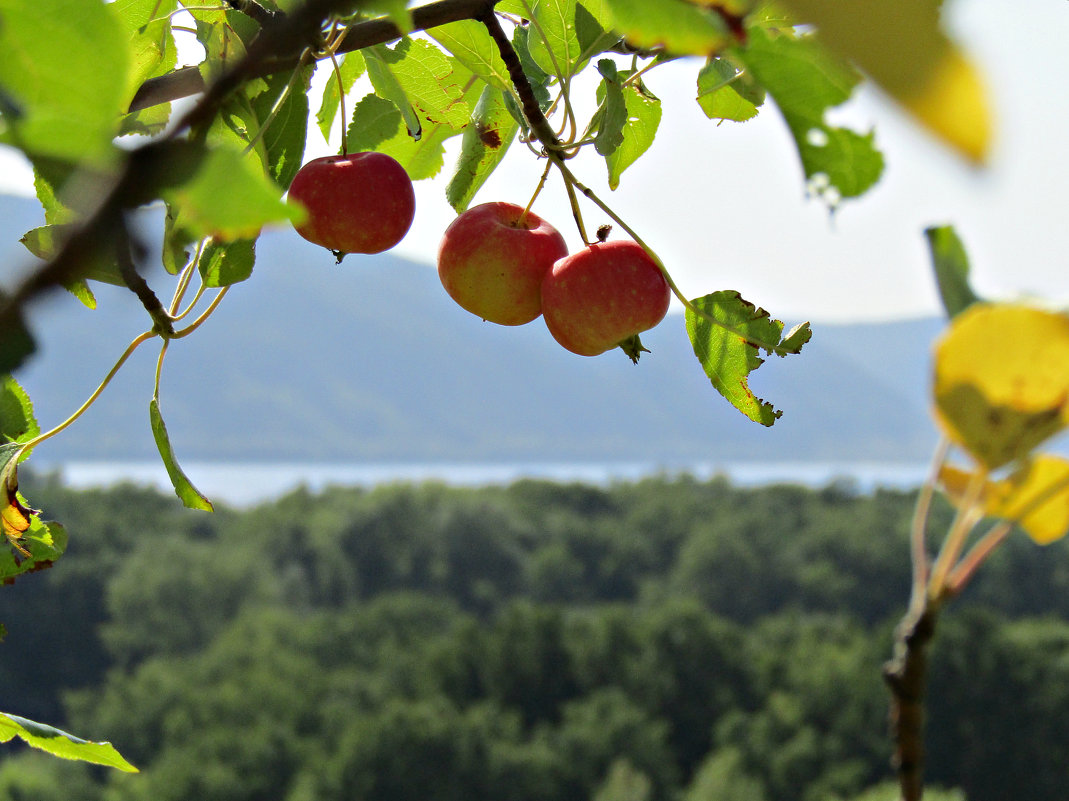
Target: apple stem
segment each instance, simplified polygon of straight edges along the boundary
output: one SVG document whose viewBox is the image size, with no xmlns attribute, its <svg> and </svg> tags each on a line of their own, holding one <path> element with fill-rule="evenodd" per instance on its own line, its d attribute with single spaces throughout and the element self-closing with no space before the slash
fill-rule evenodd
<svg viewBox="0 0 1069 801">
<path fill-rule="evenodd" d="M 548 162 L 544 170 L 533 194 L 530 200 L 517 220 L 517 224 L 522 227 L 526 226 L 526 221 L 534 202 L 538 198 L 546 183 L 553 162 Z"/>
<path fill-rule="evenodd" d="M 338 86 L 339 102 L 339 114 L 341 122 L 341 156 L 348 156 L 347 141 L 347 118 L 345 102 L 345 96 L 346 92 L 336 53 L 338 47 L 345 39 L 348 29 L 342 29 L 339 33 L 337 20 L 334 25 L 328 39 L 327 52 L 332 64 L 334 77 Z"/>
</svg>

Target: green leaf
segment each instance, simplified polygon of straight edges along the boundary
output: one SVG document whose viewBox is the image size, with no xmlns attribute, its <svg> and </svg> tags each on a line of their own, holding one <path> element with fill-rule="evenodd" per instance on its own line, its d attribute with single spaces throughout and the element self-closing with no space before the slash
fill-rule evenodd
<svg viewBox="0 0 1069 801">
<path fill-rule="evenodd" d="M 237 11 L 206 7 L 205 5 L 181 0 L 195 21 L 198 40 L 205 49 L 205 59 L 200 65 L 200 72 L 207 86 L 228 69 L 242 60 L 247 53 L 246 45 L 260 30 L 259 26 L 246 15 Z"/>
<path fill-rule="evenodd" d="M 556 75 L 563 81 L 582 68 L 581 58 L 582 52 L 576 27 L 576 0 L 538 0 L 534 5 L 534 11 L 528 43 L 532 57 L 541 69 L 548 74 Z"/>
<path fill-rule="evenodd" d="M 525 75 L 531 85 L 535 97 L 543 111 L 549 108 L 552 100 L 549 90 L 549 85 L 552 79 L 551 75 L 540 68 L 531 55 L 529 46 L 531 34 L 530 27 L 517 26 L 514 30 L 512 44 L 518 56 Z M 527 122 L 522 116 L 518 104 L 514 104 L 515 112 L 518 121 L 523 129 L 527 130 Z M 509 99 L 513 100 L 510 92 Z"/>
<path fill-rule="evenodd" d="M 224 287 L 247 279 L 252 275 L 255 259 L 255 240 L 244 239 L 229 243 L 209 242 L 205 247 L 198 264 L 199 270 L 206 287 Z"/>
<path fill-rule="evenodd" d="M 488 84 L 484 89 L 476 107 L 472 123 L 464 131 L 456 172 L 446 188 L 446 199 L 458 214 L 466 209 L 478 190 L 501 161 L 519 129 L 506 104 L 504 94 Z"/>
<path fill-rule="evenodd" d="M 171 30 L 171 19 L 169 14 L 177 8 L 177 0 L 115 0 L 110 7 L 117 15 L 131 43 L 132 63 L 132 77 L 127 104 L 137 89 L 148 79 L 160 76 L 174 69 L 177 63 L 177 50 Z M 156 134 L 163 130 L 169 120 L 171 107 L 169 102 L 123 116 L 121 132 L 148 135 Z"/>
<path fill-rule="evenodd" d="M 706 55 L 721 51 L 732 39 L 721 18 L 712 11 L 685 0 L 605 0 L 611 13 L 612 27 L 634 45 L 641 48 L 663 47 L 673 55 Z"/>
<path fill-rule="evenodd" d="M 116 153 L 111 141 L 118 134 L 121 115 L 126 109 L 132 72 L 131 43 L 110 6 L 96 0 L 0 0 L 0 87 L 8 107 L 0 121 L 0 142 L 12 145 L 33 156 L 57 158 L 104 168 L 114 163 Z"/>
<path fill-rule="evenodd" d="M 618 145 L 606 154 L 606 161 L 610 188 L 614 190 L 618 187 L 622 172 L 639 158 L 653 143 L 661 117 L 661 107 L 660 100 L 650 94 L 640 85 L 631 84 L 621 87 L 626 120 L 620 130 L 621 138 Z"/>
<path fill-rule="evenodd" d="M 18 544 L 21 549 L 29 553 L 16 556 L 15 551 L 9 548 L 0 550 L 0 584 L 11 583 L 19 576 L 50 568 L 65 552 L 68 542 L 68 536 L 64 526 L 52 521 L 41 521 L 35 515 L 28 518 L 29 526 L 18 539 Z M 19 497 L 19 503 L 25 508 L 24 502 Z M 9 506 L 7 511 L 18 508 Z"/>
<path fill-rule="evenodd" d="M 970 265 L 963 244 L 952 226 L 933 226 L 925 230 L 942 302 L 949 318 L 952 318 L 973 304 L 981 300 L 973 291 L 968 280 Z"/>
<path fill-rule="evenodd" d="M 784 4 L 804 23 L 816 25 L 821 41 L 841 56 L 850 60 L 925 126 L 975 162 L 984 161 L 992 141 L 992 117 L 982 80 L 977 70 L 941 29 L 941 0 L 901 0 L 885 3 L 834 3 L 823 0 L 785 0 Z"/>
<path fill-rule="evenodd" d="M 138 769 L 124 759 L 110 743 L 86 741 L 58 729 L 6 713 L 0 713 L 0 742 L 8 742 L 17 736 L 31 746 L 42 750 L 54 756 L 66 759 L 82 761 L 114 768 L 126 772 L 138 773 Z"/>
<path fill-rule="evenodd" d="M 620 42 L 621 36 L 612 30 L 612 19 L 607 0 L 581 0 L 576 4 L 575 15 L 576 34 L 580 49 L 580 57 L 583 62 Z"/>
<path fill-rule="evenodd" d="M 292 73 L 280 73 L 266 79 L 266 90 L 252 97 L 251 108 L 256 117 L 257 133 L 262 125 L 268 125 L 260 138 L 259 147 L 267 173 L 281 189 L 286 189 L 302 165 L 308 129 L 309 105 L 307 93 L 313 70 L 312 66 L 306 66 L 291 86 Z M 288 94 L 279 102 L 283 92 L 288 90 Z"/>
<path fill-rule="evenodd" d="M 405 110 L 402 106 L 410 104 L 412 109 L 424 123 L 446 126 L 459 133 L 469 120 L 472 108 L 465 100 L 465 89 L 471 78 L 471 73 L 456 60 L 449 57 L 434 45 L 424 40 L 403 39 L 393 50 L 380 46 L 372 50 L 382 58 L 399 87 L 406 102 L 399 102 L 391 97 L 405 116 Z M 373 62 L 369 60 L 369 75 Z"/>
<path fill-rule="evenodd" d="M 332 71 L 325 85 L 320 108 L 316 116 L 318 125 L 325 140 L 329 141 L 330 131 L 333 126 L 340 104 L 342 93 L 346 95 L 350 92 L 357 78 L 364 73 L 366 67 L 364 58 L 358 50 L 344 55 L 336 74 Z M 339 75 L 343 86 L 339 89 L 338 81 Z"/>
<path fill-rule="evenodd" d="M 382 144 L 398 136 L 403 131 L 401 114 L 394 103 L 375 94 L 368 94 L 357 103 L 353 110 L 352 121 L 346 133 L 346 137 L 350 151 L 355 152 L 378 149 Z"/>
<path fill-rule="evenodd" d="M 9 323 L 0 328 L 0 374 L 9 374 L 19 367 L 36 349 L 34 339 L 25 325 L 21 310 L 13 312 Z M 7 295 L 0 289 L 0 308 L 7 303 Z"/>
<path fill-rule="evenodd" d="M 473 20 L 462 20 L 431 29 L 428 33 L 470 71 L 497 89 L 507 92 L 511 91 L 511 81 L 506 67 L 495 44 L 483 24 Z"/>
<path fill-rule="evenodd" d="M 213 511 L 214 507 L 208 499 L 194 487 L 179 465 L 174 454 L 160 410 L 158 400 L 153 398 L 150 404 L 150 419 L 153 435 L 163 462 L 176 493 L 186 507 L 206 511 Z"/>
<path fill-rule="evenodd" d="M 10 442 L 25 442 L 41 432 L 35 417 L 32 403 L 27 393 L 11 375 L 0 377 L 0 439 Z"/>
<path fill-rule="evenodd" d="M 232 149 L 217 146 L 201 154 L 199 163 L 189 179 L 162 192 L 164 199 L 177 207 L 177 223 L 195 239 L 210 236 L 224 240 L 255 238 L 265 224 L 281 221 L 299 221 L 300 211 L 282 201 L 280 188 L 264 175 L 256 161 Z"/>
<path fill-rule="evenodd" d="M 62 247 L 68 235 L 79 227 L 76 223 L 65 223 L 39 227 L 28 231 L 19 241 L 36 257 L 46 261 L 54 258 Z M 93 258 L 83 265 L 83 277 L 89 279 L 120 286 L 126 286 L 116 261 L 105 257 L 99 253 L 94 253 Z"/>
<path fill-rule="evenodd" d="M 401 83 L 391 68 L 390 57 L 396 53 L 381 45 L 377 45 L 365 50 L 365 59 L 369 77 L 377 94 L 393 103 L 401 115 L 410 136 L 417 139 L 422 135 L 420 120 Z"/>
<path fill-rule="evenodd" d="M 829 54 L 811 36 L 795 37 L 786 33 L 773 35 L 758 26 L 749 30 L 749 46 L 738 53 L 748 69 L 773 98 L 785 119 L 798 148 L 809 189 L 822 198 L 833 209 L 842 198 L 857 197 L 873 186 L 881 176 L 884 164 L 883 157 L 875 147 L 873 134 L 862 135 L 848 129 L 829 126 L 824 119 L 826 110 L 846 101 L 861 77 L 847 64 Z"/>
<path fill-rule="evenodd" d="M 601 156 L 609 156 L 623 144 L 624 138 L 623 130 L 628 120 L 628 113 L 621 84 L 621 80 L 614 62 L 608 58 L 598 62 L 598 69 L 603 78 L 597 92 L 599 111 L 592 122 L 596 123 L 595 149 Z"/>
<path fill-rule="evenodd" d="M 749 95 L 753 92 L 740 93 L 739 89 L 745 79 L 735 66 L 724 58 L 710 59 L 699 73 L 697 83 L 697 101 L 705 114 L 711 119 L 730 120 L 739 122 L 754 118 L 758 113 L 758 104 Z"/>
<path fill-rule="evenodd" d="M 458 134 L 469 124 L 471 104 L 477 100 L 482 82 L 471 80 L 471 75 L 458 61 L 449 58 L 428 43 L 414 43 L 413 50 L 424 50 L 424 45 L 438 55 L 427 56 L 427 63 L 436 63 L 435 74 L 439 75 L 439 100 L 446 92 L 450 97 L 467 85 L 467 92 L 449 100 L 447 111 L 427 112 L 421 105 L 419 120 L 422 133 L 418 140 L 411 137 L 401 121 L 400 114 L 395 104 L 374 95 L 363 98 L 354 110 L 353 121 L 348 136 L 349 150 L 374 149 L 392 156 L 403 166 L 414 181 L 432 177 L 440 171 L 444 162 L 444 141 Z M 405 83 L 409 82 L 408 72 L 418 62 L 410 62 L 394 73 Z M 426 83 L 426 74 L 410 85 L 416 90 L 416 83 Z M 460 113 L 466 115 L 461 122 Z M 414 90 L 411 97 L 418 97 Z"/>
<path fill-rule="evenodd" d="M 736 291 L 719 291 L 690 302 L 701 314 L 686 310 L 686 325 L 694 351 L 713 386 L 742 413 L 752 420 L 769 427 L 783 414 L 769 403 L 755 396 L 748 386 L 748 376 L 765 361 L 760 356 L 760 350 L 780 356 L 798 353 L 812 335 L 808 323 L 798 326 L 783 337 L 783 323 L 770 317 L 768 312 L 746 301 Z"/>
</svg>

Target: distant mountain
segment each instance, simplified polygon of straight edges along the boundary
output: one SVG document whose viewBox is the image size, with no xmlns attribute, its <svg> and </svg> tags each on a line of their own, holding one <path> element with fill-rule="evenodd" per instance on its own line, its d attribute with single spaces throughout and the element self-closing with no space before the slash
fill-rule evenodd
<svg viewBox="0 0 1069 801">
<path fill-rule="evenodd" d="M 483 322 L 458 308 L 443 292 L 433 269 L 389 256 L 348 257 L 342 265 L 287 230 L 263 235 L 253 278 L 234 287 L 215 314 L 194 336 L 173 342 L 164 365 L 161 399 L 172 440 L 183 460 L 433 461 L 636 460 L 664 462 L 762 460 L 921 460 L 928 455 L 935 436 L 925 408 L 928 348 L 941 323 L 933 319 L 870 325 L 820 325 L 800 356 L 770 360 L 750 379 L 753 390 L 786 412 L 769 430 L 746 420 L 713 390 L 692 353 L 681 319 L 672 317 L 642 339 L 652 351 L 635 367 L 620 351 L 585 359 L 560 349 L 540 322 L 509 329 Z M 55 425 L 86 398 L 128 342 L 147 327 L 147 317 L 131 292 L 96 286 L 100 307 L 92 312 L 70 297 L 57 295 L 31 311 L 30 320 L 41 350 L 18 376 L 33 398 L 43 426 Z M 153 458 L 155 452 L 147 421 L 157 344 L 141 348 L 83 420 L 40 449 L 41 460 Z M 3 269 L 24 256 L 7 245 L 38 221 L 30 200 L 0 198 Z M 168 285 L 158 268 L 146 276 L 155 287 Z"/>
</svg>

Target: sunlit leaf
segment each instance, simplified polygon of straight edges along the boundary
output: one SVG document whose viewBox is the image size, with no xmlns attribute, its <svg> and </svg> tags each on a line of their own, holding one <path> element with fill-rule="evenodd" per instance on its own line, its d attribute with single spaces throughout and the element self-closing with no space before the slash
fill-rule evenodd
<svg viewBox="0 0 1069 801">
<path fill-rule="evenodd" d="M 213 511 L 213 505 L 201 492 L 194 487 L 179 465 L 175 456 L 160 409 L 158 401 L 154 398 L 150 403 L 150 419 L 153 435 L 169 477 L 177 495 L 186 507 L 206 511 Z"/>
<path fill-rule="evenodd" d="M 18 737 L 31 746 L 61 758 L 82 761 L 114 768 L 126 772 L 137 773 L 137 769 L 121 756 L 111 744 L 106 742 L 92 742 L 81 739 L 55 728 L 6 713 L 0 713 L 0 743 L 4 743 Z"/>
<path fill-rule="evenodd" d="M 178 207 L 181 226 L 196 238 L 209 235 L 222 240 L 255 238 L 263 226 L 269 223 L 288 220 L 299 221 L 301 214 L 299 208 L 282 202 L 281 191 L 262 171 L 254 161 L 237 151 L 226 148 L 214 148 L 204 154 L 190 179 L 163 192 L 164 198 Z"/>
<path fill-rule="evenodd" d="M 1069 424 L 1069 316 L 1023 305 L 975 303 L 955 317 L 936 345 L 933 392 L 937 420 L 947 436 L 991 470 L 1028 455 L 1034 448 Z"/>
<path fill-rule="evenodd" d="M 969 283 L 969 261 L 962 242 L 951 225 L 926 228 L 925 233 L 928 242 L 934 270 L 942 301 L 948 317 L 953 317 L 981 299 L 974 292 Z"/>
<path fill-rule="evenodd" d="M 115 0 L 109 7 L 116 13 L 131 44 L 132 63 L 131 80 L 127 88 L 126 105 L 145 80 L 162 75 L 174 69 L 177 63 L 177 50 L 171 30 L 171 19 L 168 15 L 177 8 L 177 0 Z M 170 114 L 170 103 L 165 103 L 127 115 L 122 119 L 122 132 L 148 135 L 160 132 L 167 124 Z"/>
<path fill-rule="evenodd" d="M 431 29 L 428 33 L 445 48 L 462 64 L 473 73 L 498 90 L 507 92 L 511 90 L 511 82 L 507 69 L 493 40 L 482 23 L 472 20 L 462 20 Z"/>
<path fill-rule="evenodd" d="M 701 314 L 688 309 L 686 313 L 687 330 L 695 353 L 714 387 L 743 414 L 762 425 L 770 426 L 783 414 L 769 403 L 754 395 L 748 385 L 748 376 L 765 361 L 760 355 L 761 350 L 780 356 L 798 353 L 812 335 L 808 323 L 796 327 L 783 337 L 783 322 L 771 318 L 768 312 L 746 301 L 736 291 L 720 291 L 691 301 Z"/>
<path fill-rule="evenodd" d="M 677 55 L 707 55 L 720 51 L 731 42 L 731 37 L 720 17 L 712 11 L 681 0 L 606 0 L 612 19 L 612 27 L 634 45 L 641 48 L 664 47 L 669 53 Z"/>
<path fill-rule="evenodd" d="M 502 92 L 489 85 L 484 88 L 476 107 L 472 123 L 465 129 L 455 174 L 445 189 L 447 200 L 458 214 L 466 209 L 478 190 L 501 161 L 520 127 L 509 112 Z"/>
<path fill-rule="evenodd" d="M 1041 454 L 1029 459 L 1008 477 L 1000 480 L 985 479 L 986 472 L 981 469 L 971 471 L 950 465 L 941 468 L 939 479 L 941 487 L 955 506 L 961 507 L 968 492 L 973 490 L 976 501 L 988 516 L 1015 522 L 1038 544 L 1046 545 L 1064 537 L 1069 531 L 1069 460 L 1056 456 Z M 983 480 L 983 486 L 975 490 L 972 483 Z"/>
<path fill-rule="evenodd" d="M 115 14 L 100 0 L 0 0 L 0 85 L 8 107 L 0 120 L 0 142 L 11 144 L 36 157 L 55 158 L 104 166 L 114 163 L 116 153 L 111 140 L 117 135 L 131 80 L 132 64 L 131 43 Z"/>
<path fill-rule="evenodd" d="M 750 29 L 748 47 L 738 50 L 738 56 L 757 80 L 775 100 L 796 142 L 809 189 L 834 208 L 842 198 L 857 197 L 878 182 L 884 166 L 882 155 L 875 149 L 873 134 L 860 134 L 845 128 L 830 126 L 825 121 L 825 111 L 846 101 L 860 79 L 859 75 L 845 63 L 832 56 L 810 36 L 796 37 L 785 33 L 774 36 L 759 26 Z"/>
<path fill-rule="evenodd" d="M 534 4 L 534 11 L 528 43 L 532 57 L 541 69 L 548 74 L 552 74 L 564 79 L 576 73 L 582 65 L 580 59 L 582 51 L 576 28 L 576 0 L 538 0 Z"/>
<path fill-rule="evenodd" d="M 991 115 L 982 82 L 976 70 L 940 27 L 940 0 L 902 0 L 862 3 L 831 3 L 820 0 L 784 0 L 784 5 L 796 13 L 800 20 L 817 26 L 820 38 L 829 47 L 852 61 L 928 128 L 972 160 L 981 162 L 988 153 L 992 137 Z"/>
<path fill-rule="evenodd" d="M 364 72 L 366 68 L 364 58 L 358 50 L 344 55 L 340 63 L 337 73 L 331 71 L 324 89 L 320 108 L 316 116 L 318 125 L 323 135 L 324 139 L 329 141 L 330 133 L 340 105 L 341 93 L 348 94 L 355 82 Z M 340 76 L 342 85 L 340 90 L 338 82 Z M 329 62 L 322 62 L 330 68 Z"/>
<path fill-rule="evenodd" d="M 35 417 L 32 401 L 20 384 L 10 375 L 0 376 L 0 440 L 10 442 L 21 442 L 34 437 L 41 432 Z M 23 453 L 23 459 L 28 454 Z"/>
<path fill-rule="evenodd" d="M 226 243 L 211 241 L 205 247 L 198 264 L 198 268 L 206 287 L 224 287 L 247 279 L 252 275 L 255 259 L 255 240 L 244 239 Z"/>
<path fill-rule="evenodd" d="M 617 189 L 623 171 L 637 160 L 653 143 L 661 117 L 661 101 L 648 92 L 641 83 L 623 84 L 630 73 L 616 73 L 616 67 L 607 59 L 598 64 L 604 78 L 598 89 L 597 97 L 599 104 L 604 103 L 603 111 L 600 116 L 595 146 L 598 152 L 605 156 L 608 172 L 608 181 L 611 189 Z"/>
<path fill-rule="evenodd" d="M 736 67 L 725 59 L 717 58 L 710 60 L 699 73 L 697 81 L 697 101 L 707 117 L 711 119 L 729 120 L 739 122 L 754 118 L 758 113 L 758 104 L 751 97 L 751 92 L 740 91 L 745 85 L 746 80 Z"/>
<path fill-rule="evenodd" d="M 422 134 L 421 123 L 411 101 L 407 95 L 405 89 L 394 73 L 388 58 L 397 54 L 381 44 L 367 49 L 365 57 L 368 74 L 376 93 L 380 96 L 392 102 L 400 113 L 410 136 L 418 139 Z"/>
</svg>

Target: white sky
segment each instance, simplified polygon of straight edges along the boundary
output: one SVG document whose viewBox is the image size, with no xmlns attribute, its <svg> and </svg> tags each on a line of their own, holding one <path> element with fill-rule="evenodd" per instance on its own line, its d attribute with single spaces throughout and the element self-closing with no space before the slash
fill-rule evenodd
<svg viewBox="0 0 1069 801">
<path fill-rule="evenodd" d="M 960 0 L 947 6 L 951 29 L 984 71 L 997 117 L 997 142 L 988 167 L 976 170 L 911 125 L 888 101 L 867 90 L 836 113 L 832 120 L 864 130 L 874 126 L 887 163 L 882 181 L 864 197 L 844 203 L 833 219 L 819 200 L 806 200 L 800 165 L 786 126 L 770 102 L 750 123 L 717 125 L 704 117 L 693 98 L 696 66 L 671 65 L 653 72 L 646 83 L 663 101 L 664 114 L 654 147 L 624 174 L 618 191 L 608 191 L 603 161 L 581 157 L 572 162 L 573 171 L 616 210 L 660 255 L 685 293 L 692 297 L 720 289 L 734 289 L 785 321 L 872 321 L 939 312 L 922 231 L 927 224 L 955 224 L 972 259 L 974 282 L 980 293 L 998 296 L 1033 294 L 1069 302 L 1069 221 L 1069 94 L 1063 86 L 1069 67 L 1069 4 L 1064 0 L 1034 0 L 1024 5 L 1006 0 Z M 455 215 L 443 198 L 456 150 L 454 142 L 441 177 L 417 184 L 417 220 L 395 253 L 431 264 L 442 231 Z M 474 201 L 504 200 L 526 204 L 544 165 L 517 145 Z M 561 182 L 553 177 L 534 208 L 561 230 L 573 249 L 580 245 Z M 0 148 L 0 191 L 32 194 L 32 174 L 11 152 Z M 310 132 L 308 158 L 329 152 L 318 131 Z M 607 221 L 593 205 L 583 205 L 588 231 Z"/>
</svg>

